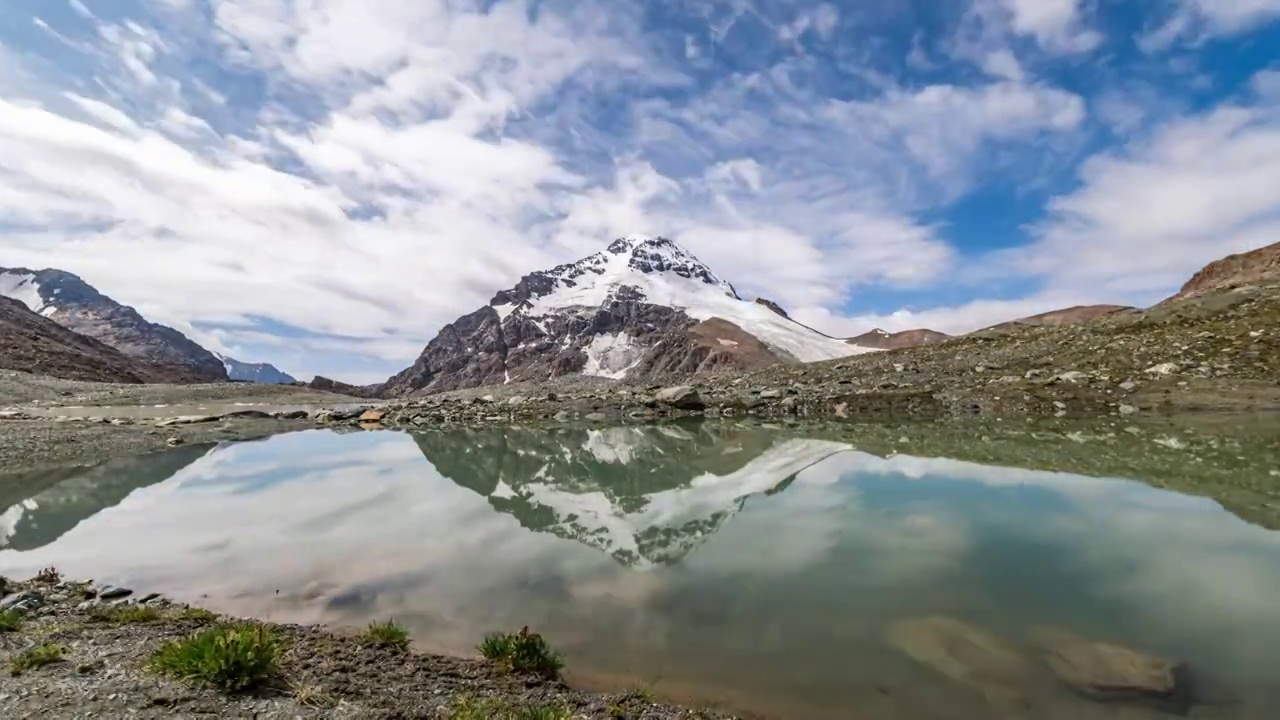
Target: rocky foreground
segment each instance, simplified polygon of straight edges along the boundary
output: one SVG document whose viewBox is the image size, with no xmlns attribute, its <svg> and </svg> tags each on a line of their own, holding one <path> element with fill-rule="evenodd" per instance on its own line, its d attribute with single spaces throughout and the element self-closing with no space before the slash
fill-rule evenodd
<svg viewBox="0 0 1280 720">
<path fill-rule="evenodd" d="M 0 577 L 0 694 L 0 717 L 46 719 L 94 717 L 181 718 L 437 718 L 453 720 L 516 720 L 733 718 L 726 713 L 680 708 L 655 702 L 645 691 L 608 695 L 574 690 L 559 680 L 511 670 L 488 660 L 444 657 L 415 652 L 395 638 L 375 633 L 343 634 L 319 627 L 252 622 L 275 639 L 274 665 L 260 682 L 236 692 L 220 690 L 205 682 L 174 679 L 152 662 L 161 646 L 215 628 L 241 625 L 246 622 L 173 603 L 156 595 L 138 596 L 127 588 L 64 581 L 52 572 L 28 581 L 13 584 Z"/>
<path fill-rule="evenodd" d="M 511 661 L 452 658 L 414 652 L 402 630 L 390 623 L 347 635 L 323 628 L 231 619 L 121 587 L 64 581 L 49 569 L 30 581 L 12 584 L 0 577 L 0 661 L 8 674 L 0 688 L 0 716 L 7 718 L 133 717 L 160 718 L 211 716 L 233 718 L 437 718 L 445 720 L 527 720 L 733 718 L 729 713 L 662 705 L 641 689 L 620 695 L 575 691 L 556 677 Z M 901 620 L 883 628 L 883 643 L 915 661 L 939 682 L 983 700 L 997 716 L 1099 717 L 1101 706 L 1110 706 L 1108 717 L 1149 718 L 1172 715 L 1216 717 L 1241 703 L 1228 684 L 1194 666 L 1055 627 L 1035 628 L 1025 640 L 1013 641 L 954 617 L 934 615 Z M 217 648 L 206 655 L 237 658 L 239 662 L 193 663 L 192 639 L 238 631 L 254 645 L 254 654 L 234 655 Z"/>
</svg>

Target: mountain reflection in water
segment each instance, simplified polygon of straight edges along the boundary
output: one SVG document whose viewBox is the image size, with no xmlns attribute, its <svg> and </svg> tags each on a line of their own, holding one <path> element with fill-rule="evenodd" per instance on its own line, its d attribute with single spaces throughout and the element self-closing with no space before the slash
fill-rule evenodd
<svg viewBox="0 0 1280 720">
<path fill-rule="evenodd" d="M 958 718 L 1004 716 L 993 698 L 1014 698 L 1018 717 L 1072 718 L 1155 717 L 1156 709 L 1088 703 L 1029 671 L 1014 682 L 971 667 L 949 674 L 928 642 L 893 629 L 962 627 L 918 618 L 955 618 L 1034 659 L 1033 640 L 1054 627 L 1192 664 L 1227 680 L 1238 703 L 1194 710 L 1206 717 L 1264 718 L 1280 699 L 1271 670 L 1280 657 L 1280 535 L 1240 521 L 1209 500 L 1156 490 L 1141 483 L 904 455 L 877 457 L 819 434 L 755 424 L 711 424 L 664 427 L 449 430 L 419 434 L 304 432 L 260 441 L 122 460 L 78 473 L 0 479 L 0 574 L 23 575 L 53 564 L 68 574 L 129 584 L 220 609 L 281 620 L 359 625 L 394 615 L 428 649 L 467 653 L 484 631 L 531 624 L 564 648 L 579 679 L 623 686 L 652 683 L 658 693 L 796 717 L 833 717 Z"/>
</svg>

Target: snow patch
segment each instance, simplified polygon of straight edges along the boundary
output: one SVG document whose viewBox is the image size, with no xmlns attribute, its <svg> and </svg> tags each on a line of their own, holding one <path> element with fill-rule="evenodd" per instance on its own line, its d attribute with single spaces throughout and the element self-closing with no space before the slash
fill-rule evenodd
<svg viewBox="0 0 1280 720">
<path fill-rule="evenodd" d="M 806 363 L 875 351 L 829 337 L 781 316 L 763 305 L 743 300 L 736 296 L 731 285 L 712 274 L 691 255 L 673 243 L 644 245 L 646 252 L 665 258 L 672 265 L 696 268 L 704 272 L 710 282 L 698 276 L 684 277 L 674 271 L 646 272 L 631 267 L 632 254 L 637 245 L 643 245 L 646 238 L 626 238 L 631 245 L 625 253 L 603 252 L 588 257 L 573 266 L 586 272 L 570 280 L 566 269 L 556 280 L 556 288 L 546 295 L 532 299 L 530 306 L 517 309 L 529 318 L 593 310 L 610 303 L 623 287 L 638 290 L 647 303 L 680 309 L 697 321 L 718 317 L 733 323 L 771 347 Z"/>
<path fill-rule="evenodd" d="M 22 273 L 1 273 L 0 278 L 0 294 L 12 298 L 21 302 L 34 312 L 48 315 L 56 309 L 45 303 L 40 293 L 40 286 L 33 275 Z"/>
<path fill-rule="evenodd" d="M 496 488 L 491 494 L 490 496 L 507 499 L 516 497 L 516 491 L 503 481 L 499 480 Z"/>
<path fill-rule="evenodd" d="M 587 356 L 587 361 L 582 371 L 584 375 L 618 379 L 624 378 L 629 370 L 636 366 L 644 356 L 647 348 L 635 344 L 626 331 L 613 334 L 606 333 L 595 336 L 584 349 Z"/>
</svg>

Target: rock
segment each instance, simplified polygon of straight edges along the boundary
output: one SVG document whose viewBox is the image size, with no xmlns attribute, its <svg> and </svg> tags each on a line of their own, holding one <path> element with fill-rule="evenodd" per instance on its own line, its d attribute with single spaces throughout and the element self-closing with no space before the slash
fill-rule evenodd
<svg viewBox="0 0 1280 720">
<path fill-rule="evenodd" d="M 603 413 L 593 412 L 595 413 L 590 413 L 584 416 L 585 419 L 592 422 L 603 422 L 607 421 L 608 417 Z"/>
<path fill-rule="evenodd" d="M 782 397 L 782 391 L 775 389 L 768 389 L 760 392 L 759 397 L 763 399 L 776 399 Z"/>
<path fill-rule="evenodd" d="M 918 662 L 957 682 L 981 692 L 991 702 L 1005 707 L 1017 704 L 1020 692 L 1030 674 L 1030 667 L 1025 659 L 1012 647 L 979 629 L 953 618 L 942 616 L 932 616 L 893 623 L 886 631 L 886 639 L 891 645 Z"/>
<path fill-rule="evenodd" d="M 8 594 L 9 588 L 9 582 L 7 578 L 3 576 L 0 576 L 0 598 L 2 598 Z"/>
<path fill-rule="evenodd" d="M 307 419 L 309 416 L 308 412 L 304 410 L 298 410 L 294 411 L 279 411 L 272 413 L 272 416 L 278 419 L 293 420 Z"/>
<path fill-rule="evenodd" d="M 217 421 L 221 417 L 214 415 L 191 415 L 189 416 L 181 416 L 164 419 L 156 423 L 156 427 L 165 427 L 177 425 L 199 424 Z"/>
<path fill-rule="evenodd" d="M 1133 391 L 1137 386 L 1135 382 L 1131 381 L 1127 381 L 1120 383 L 1119 388 L 1124 391 L 1129 392 Z"/>
<path fill-rule="evenodd" d="M 1158 377 L 1168 376 L 1176 373 L 1180 370 L 1180 366 L 1176 363 L 1166 362 L 1147 368 L 1145 372 L 1150 375 Z"/>
<path fill-rule="evenodd" d="M 792 410 L 796 408 L 797 404 L 797 400 L 794 396 L 790 396 L 784 399 L 783 399 L 780 405 L 783 409 Z"/>
<path fill-rule="evenodd" d="M 1024 376 L 1025 379 L 1030 380 L 1042 377 L 1047 374 L 1045 370 L 1041 369 L 1033 369 L 1027 371 Z"/>
<path fill-rule="evenodd" d="M 1121 404 L 1118 408 L 1119 414 L 1123 416 L 1133 415 L 1139 412 L 1139 408 L 1135 406 L 1126 404 Z"/>
<path fill-rule="evenodd" d="M 557 422 L 562 422 L 560 423 L 568 422 L 571 418 L 570 414 L 566 411 L 560 411 L 555 414 L 553 419 Z"/>
<path fill-rule="evenodd" d="M 694 411 L 705 409 L 705 404 L 695 389 L 690 386 L 675 386 L 658 391 L 655 397 L 658 402 L 678 409 Z"/>
<path fill-rule="evenodd" d="M 361 423 L 379 423 L 382 421 L 386 414 L 385 410 L 375 409 L 369 409 L 360 414 L 358 421 Z"/>
<path fill-rule="evenodd" d="M 1050 628 L 1033 632 L 1033 639 L 1042 654 L 1042 659 L 1058 680 L 1080 695 L 1098 702 L 1123 702 L 1177 706 L 1184 710 L 1192 704 L 1189 688 L 1179 682 L 1179 672 L 1175 663 L 1113 644 L 1086 639 L 1066 630 Z"/>
<path fill-rule="evenodd" d="M 5 610 L 10 610 L 24 614 L 39 608 L 44 602 L 44 596 L 38 591 L 31 590 L 15 593 L 7 596 L 0 600 L 0 611 Z"/>
<path fill-rule="evenodd" d="M 116 586 L 106 585 L 99 589 L 97 597 L 101 600 L 112 600 L 126 597 L 134 593 L 131 589 Z"/>
<path fill-rule="evenodd" d="M 183 438 L 175 436 L 173 437 L 169 437 L 166 441 L 166 445 L 170 447 L 177 447 L 183 444 L 184 442 Z"/>
<path fill-rule="evenodd" d="M 508 405 L 513 407 L 522 405 L 527 402 L 527 397 L 520 395 L 515 395 L 510 398 L 507 402 Z"/>
<path fill-rule="evenodd" d="M 1053 406 L 1059 410 L 1065 410 L 1067 406 L 1064 402 L 1060 401 L 1053 401 Z"/>
<path fill-rule="evenodd" d="M 1055 382 L 1066 382 L 1074 384 L 1088 381 L 1089 377 L 1087 373 L 1079 371 L 1068 371 L 1059 374 L 1052 380 Z"/>
</svg>

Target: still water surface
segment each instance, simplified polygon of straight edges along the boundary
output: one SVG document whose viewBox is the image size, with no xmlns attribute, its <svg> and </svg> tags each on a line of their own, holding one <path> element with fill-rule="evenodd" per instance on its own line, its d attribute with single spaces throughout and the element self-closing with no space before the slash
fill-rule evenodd
<svg viewBox="0 0 1280 720">
<path fill-rule="evenodd" d="M 358 626 L 390 616 L 409 626 L 423 649 L 468 653 L 485 631 L 529 625 L 548 634 L 565 652 L 577 683 L 615 688 L 649 686 L 658 695 L 790 718 L 1155 718 L 1156 710 L 1086 702 L 1048 679 L 1035 647 L 1049 628 L 1189 663 L 1210 677 L 1232 704 L 1192 709 L 1195 717 L 1271 718 L 1280 712 L 1280 534 L 1246 524 L 1212 502 L 1125 481 L 900 455 L 884 458 L 856 451 L 847 444 L 754 426 L 707 425 L 690 427 L 435 432 L 430 434 L 305 432 L 220 447 L 192 447 L 56 475 L 32 476 L 0 490 L 0 573 L 23 576 L 47 565 L 218 609 L 280 620 Z M 956 650 L 940 627 L 978 634 L 1020 657 L 1016 668 Z"/>
</svg>

